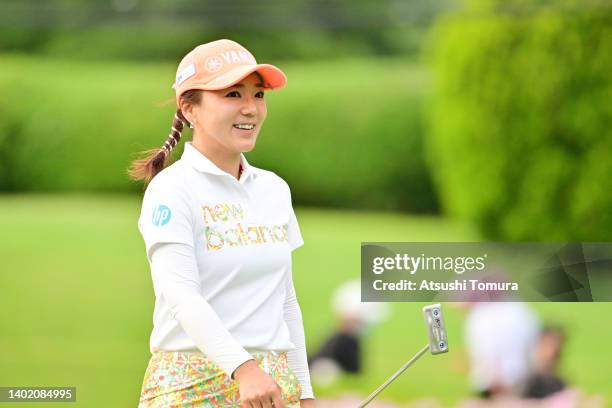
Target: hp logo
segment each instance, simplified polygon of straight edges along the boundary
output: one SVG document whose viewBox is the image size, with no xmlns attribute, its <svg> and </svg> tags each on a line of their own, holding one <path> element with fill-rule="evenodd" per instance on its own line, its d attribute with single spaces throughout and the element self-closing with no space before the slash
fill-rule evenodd
<svg viewBox="0 0 612 408">
<path fill-rule="evenodd" d="M 171 217 L 171 211 L 167 206 L 163 205 L 158 205 L 153 212 L 152 223 L 156 226 L 162 226 L 168 223 Z"/>
</svg>

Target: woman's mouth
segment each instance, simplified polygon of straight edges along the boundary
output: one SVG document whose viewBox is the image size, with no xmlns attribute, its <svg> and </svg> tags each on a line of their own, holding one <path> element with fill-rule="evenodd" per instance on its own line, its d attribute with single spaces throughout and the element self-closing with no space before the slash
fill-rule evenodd
<svg viewBox="0 0 612 408">
<path fill-rule="evenodd" d="M 238 129 L 245 130 L 252 130 L 255 128 L 255 124 L 249 124 L 243 123 L 245 124 L 234 124 L 233 127 Z"/>
</svg>

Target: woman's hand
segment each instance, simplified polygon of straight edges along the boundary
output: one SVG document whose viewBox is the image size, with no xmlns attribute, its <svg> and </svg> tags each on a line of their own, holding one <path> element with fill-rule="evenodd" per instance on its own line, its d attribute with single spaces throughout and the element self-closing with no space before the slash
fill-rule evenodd
<svg viewBox="0 0 612 408">
<path fill-rule="evenodd" d="M 316 400 L 308 398 L 310 399 L 301 399 L 300 402 L 300 408 L 315 408 L 315 401 Z"/>
<path fill-rule="evenodd" d="M 238 367 L 234 372 L 234 377 L 238 383 L 239 394 L 240 396 L 241 408 L 261 407 L 266 408 L 286 408 L 281 399 L 281 389 L 271 376 L 267 374 L 260 368 L 255 360 L 249 360 Z"/>
</svg>

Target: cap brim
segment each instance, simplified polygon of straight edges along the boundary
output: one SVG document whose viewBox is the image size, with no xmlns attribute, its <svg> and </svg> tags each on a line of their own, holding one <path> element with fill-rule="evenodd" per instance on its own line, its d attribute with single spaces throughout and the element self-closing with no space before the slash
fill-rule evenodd
<svg viewBox="0 0 612 408">
<path fill-rule="evenodd" d="M 239 82 L 251 74 L 257 71 L 264 79 L 263 88 L 273 90 L 282 88 L 287 84 L 287 79 L 285 75 L 280 69 L 273 65 L 267 64 L 257 64 L 259 65 L 240 66 L 222 75 L 207 83 L 200 86 L 194 84 L 194 88 L 205 90 L 218 90 L 227 88 L 232 86 Z"/>
</svg>

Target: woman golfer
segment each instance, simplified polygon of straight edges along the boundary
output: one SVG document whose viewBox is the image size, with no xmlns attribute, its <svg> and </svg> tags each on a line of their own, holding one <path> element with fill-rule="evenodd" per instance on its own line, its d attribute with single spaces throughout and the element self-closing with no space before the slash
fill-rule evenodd
<svg viewBox="0 0 612 408">
<path fill-rule="evenodd" d="M 303 243 L 293 208 L 288 184 L 274 173 L 251 166 L 242 153 L 253 149 L 267 113 L 264 91 L 281 88 L 287 83 L 284 73 L 275 66 L 257 63 L 252 54 L 238 43 L 228 40 L 220 40 L 198 46 L 186 55 L 179 64 L 175 85 L 177 108 L 170 135 L 161 148 L 148 151 L 144 159 L 134 161 L 129 172 L 133 179 L 148 181 L 138 225 L 145 242 L 156 297 L 150 346 L 152 354 L 144 377 L 139 407 L 314 407 L 314 401 L 309 376 L 302 318 L 292 280 L 291 252 Z M 186 143 L 181 159 L 164 168 L 172 150 L 180 140 L 184 121 L 193 129 L 193 141 Z"/>
</svg>

